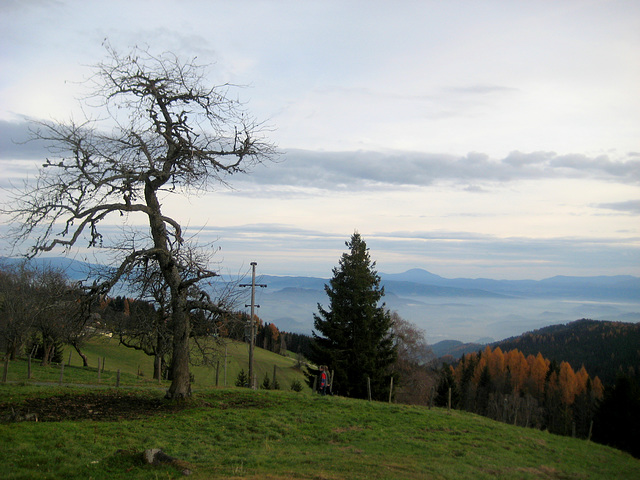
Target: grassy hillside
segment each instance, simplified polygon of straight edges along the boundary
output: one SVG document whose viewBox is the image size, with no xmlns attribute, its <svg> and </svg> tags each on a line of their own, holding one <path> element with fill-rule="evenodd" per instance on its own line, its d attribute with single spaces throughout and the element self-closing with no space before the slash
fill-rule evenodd
<svg viewBox="0 0 640 480">
<path fill-rule="evenodd" d="M 194 479 L 226 478 L 261 479 L 542 479 L 640 479 L 640 461 L 627 454 L 602 445 L 503 424 L 465 412 L 396 405 L 283 391 L 255 391 L 237 388 L 202 388 L 187 405 L 162 404 L 162 388 L 93 390 L 68 387 L 0 384 L 0 415 L 31 412 L 53 405 L 53 418 L 68 415 L 74 419 L 50 422 L 43 412 L 39 422 L 0 423 L 0 479 L 139 479 L 182 478 L 181 469 L 190 468 Z M 182 461 L 178 466 L 147 466 L 141 462 L 141 451 L 155 447 Z M 119 406 L 124 409 L 149 405 L 144 414 L 119 411 Z M 83 411 L 93 419 L 80 419 Z"/>
<path fill-rule="evenodd" d="M 104 372 L 101 373 L 100 384 L 115 386 L 117 369 L 121 371 L 121 385 L 143 385 L 158 382 L 153 380 L 153 358 L 139 351 L 120 345 L 116 339 L 105 337 L 99 337 L 91 340 L 83 349 L 89 360 L 89 368 L 81 368 L 82 362 L 77 352 L 67 345 L 64 354 L 64 383 L 97 383 L 98 378 L 97 373 L 98 359 L 105 364 Z M 210 366 L 192 366 L 191 370 L 194 377 L 193 390 L 216 386 L 216 369 L 218 373 L 218 386 L 233 386 L 241 369 L 248 373 L 248 344 L 229 340 L 226 350 L 226 383 L 225 379 L 225 349 L 220 347 L 219 367 L 216 362 Z M 281 356 L 257 347 L 254 356 L 257 382 L 261 384 L 266 373 L 272 378 L 274 366 L 276 366 L 276 377 L 281 389 L 289 389 L 292 381 L 304 382 L 302 371 L 296 367 L 297 363 L 293 358 Z M 57 365 L 43 368 L 34 360 L 32 364 L 32 382 L 59 382 L 61 368 Z M 27 379 L 27 362 L 23 358 L 10 364 L 8 381 L 23 381 Z M 72 361 L 68 365 L 70 353 Z"/>
</svg>

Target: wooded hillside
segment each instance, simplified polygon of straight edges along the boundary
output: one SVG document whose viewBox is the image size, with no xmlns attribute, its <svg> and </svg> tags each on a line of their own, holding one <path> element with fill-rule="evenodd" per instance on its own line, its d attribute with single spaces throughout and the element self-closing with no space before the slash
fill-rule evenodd
<svg viewBox="0 0 640 480">
<path fill-rule="evenodd" d="M 545 358 L 559 362 L 565 361 L 577 368 L 584 366 L 590 375 L 599 377 L 605 385 L 612 385 L 620 373 L 634 377 L 640 375 L 640 323 L 628 323 L 582 319 L 566 324 L 549 326 L 495 343 L 493 347 L 499 347 L 504 351 L 517 349 L 525 355 L 536 355 L 540 352 Z"/>
</svg>

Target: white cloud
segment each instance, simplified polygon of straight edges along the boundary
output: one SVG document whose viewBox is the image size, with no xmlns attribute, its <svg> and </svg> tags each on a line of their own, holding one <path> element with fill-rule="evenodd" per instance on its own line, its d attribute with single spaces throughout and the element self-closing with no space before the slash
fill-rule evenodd
<svg viewBox="0 0 640 480">
<path fill-rule="evenodd" d="M 439 182 L 453 182 L 467 186 L 472 185 L 512 182 L 531 179 L 594 178 L 615 183 L 636 185 L 640 183 L 640 160 L 635 159 L 625 160 L 612 159 L 607 156 L 590 157 L 581 154 L 559 155 L 553 152 L 535 152 L 529 153 L 513 152 L 503 159 L 491 159 L 488 155 L 480 153 L 470 153 L 464 156 L 395 151 L 381 152 L 366 151 L 336 152 L 289 150 L 284 156 L 284 161 L 273 166 L 258 167 L 246 181 L 265 185 L 276 186 L 310 187 L 341 191 L 408 186 L 427 186 Z"/>
<path fill-rule="evenodd" d="M 603 203 L 595 206 L 599 208 L 617 211 L 625 213 L 632 215 L 640 215 L 640 200 L 631 200 L 627 201 L 608 203 Z"/>
</svg>

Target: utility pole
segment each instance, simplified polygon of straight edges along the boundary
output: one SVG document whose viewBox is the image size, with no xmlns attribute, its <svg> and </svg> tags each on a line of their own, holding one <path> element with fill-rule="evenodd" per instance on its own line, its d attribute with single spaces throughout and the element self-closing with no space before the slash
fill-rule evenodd
<svg viewBox="0 0 640 480">
<path fill-rule="evenodd" d="M 251 287 L 251 296 L 250 331 L 249 354 L 249 384 L 251 388 L 254 388 L 254 354 L 255 332 L 255 320 L 254 318 L 255 308 L 260 306 L 255 304 L 255 287 L 258 286 L 264 288 L 268 286 L 265 284 L 255 284 L 257 262 L 251 262 L 252 270 L 252 284 L 240 284 L 239 287 Z M 245 305 L 246 307 L 250 305 Z"/>
</svg>

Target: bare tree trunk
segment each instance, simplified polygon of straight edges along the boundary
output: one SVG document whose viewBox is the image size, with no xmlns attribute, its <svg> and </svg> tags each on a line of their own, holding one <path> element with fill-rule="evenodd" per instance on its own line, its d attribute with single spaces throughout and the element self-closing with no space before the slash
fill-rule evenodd
<svg viewBox="0 0 640 480">
<path fill-rule="evenodd" d="M 154 365 L 153 378 L 159 380 L 161 380 L 162 367 L 161 363 L 162 363 L 161 357 L 157 352 L 154 358 Z"/>
<path fill-rule="evenodd" d="M 14 360 L 18 357 L 19 351 L 22 345 L 19 342 L 15 341 L 11 343 L 10 352 L 9 351 L 10 356 L 10 360 Z"/>
<path fill-rule="evenodd" d="M 162 374 L 165 364 L 164 358 L 164 354 L 166 351 L 166 342 L 160 331 L 160 327 L 156 327 L 156 341 L 155 350 L 154 371 L 153 378 L 160 380 L 162 379 Z"/>
<path fill-rule="evenodd" d="M 83 367 L 88 367 L 88 359 L 86 355 L 82 352 L 78 343 L 79 342 L 72 342 L 72 345 L 78 354 L 82 359 L 83 363 Z"/>
<path fill-rule="evenodd" d="M 189 315 L 186 309 L 186 293 L 180 295 L 173 303 L 172 319 L 173 327 L 173 344 L 171 368 L 171 378 L 172 382 L 166 394 L 166 398 L 181 400 L 191 396 L 190 372 L 189 363 L 190 355 L 189 340 L 191 328 Z"/>
<path fill-rule="evenodd" d="M 156 191 L 167 180 L 160 178 L 155 181 L 147 181 L 145 185 L 145 198 L 150 211 L 148 218 L 152 237 L 156 248 L 159 252 L 157 258 L 162 274 L 169 288 L 171 299 L 171 318 L 173 329 L 173 346 L 171 370 L 171 376 L 172 382 L 165 398 L 181 400 L 191 395 L 189 363 L 189 353 L 190 320 L 187 310 L 187 290 L 182 285 L 182 278 L 168 244 L 167 228 L 161 213 L 161 207 L 157 197 Z"/>
<path fill-rule="evenodd" d="M 47 366 L 50 364 L 54 346 L 53 342 L 47 342 L 44 338 L 43 340 L 43 355 L 41 363 L 41 366 Z"/>
<path fill-rule="evenodd" d="M 170 399 L 183 399 L 191 396 L 190 374 L 189 367 L 189 346 L 190 324 L 188 314 L 183 310 L 173 312 L 174 331 L 173 344 L 173 352 L 171 368 L 171 374 L 172 382 L 167 392 L 166 397 Z"/>
</svg>

